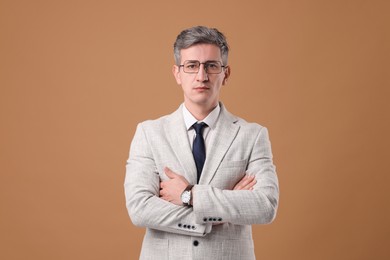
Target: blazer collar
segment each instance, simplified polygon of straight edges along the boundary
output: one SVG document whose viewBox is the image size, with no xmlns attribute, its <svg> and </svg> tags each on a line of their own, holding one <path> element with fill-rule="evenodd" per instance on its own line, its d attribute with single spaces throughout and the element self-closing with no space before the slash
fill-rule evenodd
<svg viewBox="0 0 390 260">
<path fill-rule="evenodd" d="M 170 146 L 172 149 L 184 172 L 180 173 L 192 184 L 196 184 L 197 177 L 196 166 L 194 161 L 190 143 L 189 143 L 187 131 L 184 120 L 183 115 L 182 109 L 183 103 L 176 111 L 171 114 L 168 118 L 167 124 L 164 125 L 164 130 L 167 136 Z"/>
<path fill-rule="evenodd" d="M 222 103 L 220 103 L 221 109 L 220 115 L 216 123 L 215 132 L 210 143 L 210 147 L 209 151 L 206 155 L 206 159 L 202 174 L 200 179 L 199 184 L 209 184 L 212 180 L 219 166 L 228 150 L 238 133 L 240 126 L 237 124 L 238 118 L 229 113 L 226 109 Z"/>
<path fill-rule="evenodd" d="M 213 138 L 210 143 L 210 148 L 206 156 L 206 159 L 202 174 L 200 179 L 199 184 L 209 184 L 211 181 L 225 155 L 236 136 L 239 130 L 239 125 L 235 124 L 239 119 L 228 112 L 222 103 L 219 104 L 221 109 L 220 114 L 215 126 L 215 133 L 213 134 Z M 183 103 L 176 111 L 169 116 L 168 124 L 164 125 L 165 132 L 173 150 L 184 171 L 183 174 L 191 184 L 195 184 L 197 178 L 196 167 L 188 138 L 187 130 L 184 121 L 182 109 Z"/>
</svg>

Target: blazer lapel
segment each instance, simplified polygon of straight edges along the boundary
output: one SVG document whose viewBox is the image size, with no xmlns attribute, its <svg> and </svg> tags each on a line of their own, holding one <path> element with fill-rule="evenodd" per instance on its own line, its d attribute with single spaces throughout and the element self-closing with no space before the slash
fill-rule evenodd
<svg viewBox="0 0 390 260">
<path fill-rule="evenodd" d="M 240 126 L 235 123 L 238 119 L 228 112 L 220 102 L 221 107 L 221 111 L 216 125 L 215 132 L 212 139 L 210 144 L 210 148 L 206 154 L 206 159 L 205 163 L 199 183 L 200 184 L 208 184 L 210 183 L 218 168 L 225 155 L 235 138 L 239 130 Z"/>
<path fill-rule="evenodd" d="M 181 174 L 185 176 L 188 181 L 192 184 L 196 184 L 197 177 L 196 166 L 194 161 L 192 152 L 188 137 L 187 129 L 186 129 L 183 117 L 182 110 L 182 105 L 171 115 L 167 125 L 165 123 L 164 130 L 168 139 L 170 145 L 174 153 L 180 164 L 184 170 Z"/>
</svg>

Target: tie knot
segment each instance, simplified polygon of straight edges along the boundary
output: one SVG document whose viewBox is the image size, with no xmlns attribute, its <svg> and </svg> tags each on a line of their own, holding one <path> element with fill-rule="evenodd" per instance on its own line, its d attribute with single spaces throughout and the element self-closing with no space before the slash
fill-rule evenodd
<svg viewBox="0 0 390 260">
<path fill-rule="evenodd" d="M 193 124 L 193 127 L 197 135 L 200 134 L 201 136 L 202 132 L 202 129 L 206 126 L 208 125 L 206 124 L 202 122 L 203 123 L 197 123 Z"/>
</svg>

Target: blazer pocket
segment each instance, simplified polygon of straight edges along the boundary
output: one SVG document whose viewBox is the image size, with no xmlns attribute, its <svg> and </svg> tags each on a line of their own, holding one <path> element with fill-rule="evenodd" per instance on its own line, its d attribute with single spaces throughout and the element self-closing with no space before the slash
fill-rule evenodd
<svg viewBox="0 0 390 260">
<path fill-rule="evenodd" d="M 220 168 L 225 168 L 238 167 L 242 169 L 242 168 L 246 169 L 247 164 L 247 160 L 245 159 L 243 160 L 234 161 L 230 160 L 222 161 L 220 165 Z"/>
<path fill-rule="evenodd" d="M 247 160 L 241 160 L 237 161 L 222 161 L 211 183 L 214 187 L 221 189 L 232 190 L 237 183 L 244 177 L 246 171 L 247 165 Z"/>
</svg>

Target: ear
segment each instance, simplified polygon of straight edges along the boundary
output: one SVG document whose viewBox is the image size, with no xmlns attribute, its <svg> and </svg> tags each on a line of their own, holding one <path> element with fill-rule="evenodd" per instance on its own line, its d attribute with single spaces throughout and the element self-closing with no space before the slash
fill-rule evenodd
<svg viewBox="0 0 390 260">
<path fill-rule="evenodd" d="M 181 81 L 180 72 L 179 66 L 175 65 L 173 65 L 172 70 L 172 72 L 175 78 L 178 85 L 181 85 Z"/>
<path fill-rule="evenodd" d="M 222 85 L 226 85 L 227 83 L 227 81 L 230 76 L 231 71 L 230 66 L 227 66 L 224 71 L 225 76 L 223 80 Z"/>
</svg>

